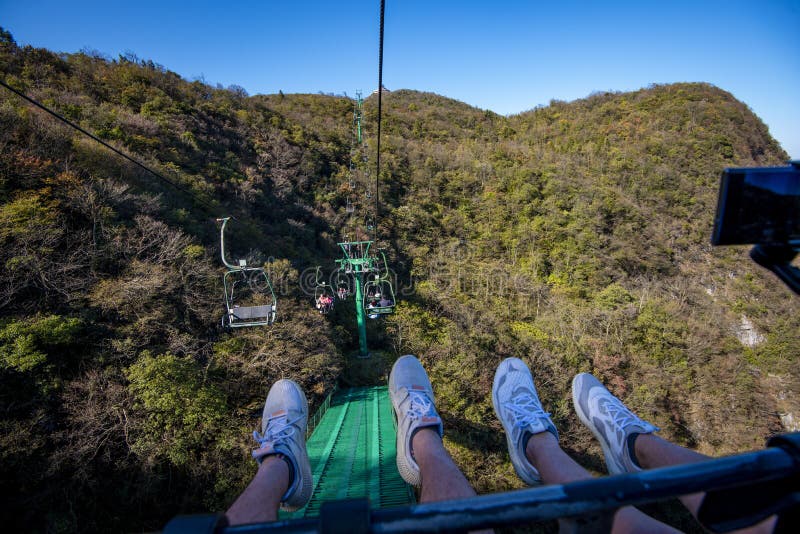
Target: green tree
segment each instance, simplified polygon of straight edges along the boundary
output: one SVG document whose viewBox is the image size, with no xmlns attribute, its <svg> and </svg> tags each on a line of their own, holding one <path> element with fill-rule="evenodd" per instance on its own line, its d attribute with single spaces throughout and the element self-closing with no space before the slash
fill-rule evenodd
<svg viewBox="0 0 800 534">
<path fill-rule="evenodd" d="M 0 367 L 16 370 L 22 372 L 32 371 L 48 361 L 48 356 L 54 357 L 57 353 L 76 343 L 79 335 L 83 329 L 83 325 L 80 319 L 53 315 L 43 317 L 35 316 L 22 320 L 10 320 L 0 326 Z"/>
<path fill-rule="evenodd" d="M 145 352 L 138 361 L 127 369 L 125 374 L 130 383 L 129 388 L 135 399 L 137 408 L 142 412 L 135 429 L 132 446 L 133 451 L 151 461 L 164 457 L 177 466 L 184 465 L 191 461 L 202 447 L 213 440 L 222 423 L 229 414 L 224 393 L 204 376 L 203 369 L 190 357 L 179 357 L 169 353 L 154 356 Z"/>
</svg>

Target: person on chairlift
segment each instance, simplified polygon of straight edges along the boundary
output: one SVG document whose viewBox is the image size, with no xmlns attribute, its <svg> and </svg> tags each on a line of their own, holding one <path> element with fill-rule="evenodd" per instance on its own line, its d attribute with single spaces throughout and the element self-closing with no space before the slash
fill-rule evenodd
<svg viewBox="0 0 800 534">
<path fill-rule="evenodd" d="M 303 508 L 312 496 L 315 482 L 306 445 L 308 403 L 300 385 L 283 378 L 273 385 L 266 398 L 260 432 L 253 433 L 258 446 L 251 454 L 258 464 L 258 470 L 251 483 L 226 512 L 229 526 L 276 520 L 279 506 L 289 511 Z M 388 389 L 397 422 L 396 462 L 400 476 L 409 484 L 420 489 L 420 503 L 457 499 L 460 506 L 477 494 L 453 460 L 443 443 L 444 424 L 435 406 L 432 384 L 421 362 L 412 354 L 396 359 L 389 376 Z M 490 395 L 498 424 L 505 432 L 511 465 L 523 483 L 529 486 L 589 482 L 594 475 L 579 465 L 561 446 L 556 423 L 545 410 L 534 384 L 534 374 L 525 361 L 514 357 L 502 361 L 496 369 Z M 578 419 L 600 443 L 609 474 L 639 473 L 643 470 L 685 464 L 701 464 L 707 457 L 658 436 L 659 427 L 640 418 L 616 397 L 595 376 L 581 372 L 572 379 L 572 401 Z M 624 506 L 613 514 L 613 532 L 677 532 L 673 528 L 649 516 L 633 506 Z M 774 515 L 740 532 L 758 534 L 771 532 L 776 526 L 778 517 Z M 700 492 L 681 496 L 680 500 L 696 518 L 705 493 Z"/>
<path fill-rule="evenodd" d="M 317 309 L 323 314 L 328 312 L 332 308 L 333 300 L 329 295 L 323 294 L 318 298 L 317 303 Z"/>
</svg>

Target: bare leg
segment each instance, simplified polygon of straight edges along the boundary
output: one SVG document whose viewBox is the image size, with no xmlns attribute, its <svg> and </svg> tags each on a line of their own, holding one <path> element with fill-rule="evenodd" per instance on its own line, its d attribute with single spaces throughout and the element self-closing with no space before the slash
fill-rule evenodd
<svg viewBox="0 0 800 534">
<path fill-rule="evenodd" d="M 234 525 L 274 521 L 277 517 L 277 512 L 281 499 L 288 489 L 289 483 L 289 466 L 280 454 L 265 457 L 255 476 L 243 493 L 236 500 L 226 513 L 229 525 Z"/>
<path fill-rule="evenodd" d="M 708 457 L 667 441 L 652 434 L 641 434 L 636 437 L 634 448 L 637 460 L 642 467 L 648 469 L 706 461 Z M 696 518 L 705 493 L 695 493 L 679 497 L 681 501 Z M 744 533 L 765 533 L 772 532 L 778 517 L 773 516 L 752 527 L 738 531 Z"/>
<path fill-rule="evenodd" d="M 577 463 L 561 449 L 554 435 L 549 432 L 542 432 L 532 436 L 528 441 L 526 448 L 526 455 L 528 460 L 540 473 L 542 480 L 545 484 L 564 484 L 581 480 L 591 479 L 592 475 Z M 678 531 L 650 517 L 633 507 L 628 506 L 620 509 L 615 513 L 612 533 L 617 534 L 632 532 L 665 533 L 673 533 Z"/>
<path fill-rule="evenodd" d="M 433 428 L 422 428 L 415 433 L 412 439 L 412 448 L 414 452 L 414 457 L 420 469 L 422 482 L 421 489 L 421 502 L 428 502 L 471 497 L 476 496 L 475 492 L 443 446 L 442 440 Z"/>
<path fill-rule="evenodd" d="M 421 479 L 421 503 L 428 502 L 473 497 L 477 495 L 460 470 L 455 464 L 443 445 L 442 440 L 436 430 L 431 427 L 423 427 L 412 436 L 412 449 L 414 453 L 414 457 L 420 469 Z M 491 530 L 473 531 L 472 534 L 488 534 L 494 532 Z"/>
</svg>

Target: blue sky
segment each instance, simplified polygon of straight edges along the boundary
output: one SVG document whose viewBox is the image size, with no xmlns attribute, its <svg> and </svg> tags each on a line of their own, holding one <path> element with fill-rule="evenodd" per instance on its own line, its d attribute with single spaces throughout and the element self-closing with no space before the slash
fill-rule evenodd
<svg viewBox="0 0 800 534">
<path fill-rule="evenodd" d="M 657 82 L 704 81 L 721 87 L 749 105 L 768 124 L 770 131 L 795 160 L 800 158 L 800 0 L 657 1 L 515 1 L 387 0 L 384 81 L 388 89 L 407 88 L 434 92 L 503 114 L 517 113 L 554 100 L 573 100 L 601 90 L 631 91 Z M 88 47 L 114 57 L 127 51 L 161 64 L 190 80 L 202 76 L 209 84 L 242 85 L 249 93 L 300 92 L 369 92 L 377 86 L 378 0 L 329 1 L 176 1 L 0 0 L 0 24 L 13 34 L 18 43 L 71 53 Z"/>
</svg>

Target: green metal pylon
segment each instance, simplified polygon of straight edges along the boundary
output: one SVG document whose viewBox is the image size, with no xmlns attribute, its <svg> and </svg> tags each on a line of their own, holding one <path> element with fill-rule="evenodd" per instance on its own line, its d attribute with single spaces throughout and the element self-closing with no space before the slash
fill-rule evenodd
<svg viewBox="0 0 800 534">
<path fill-rule="evenodd" d="M 366 333 L 366 314 L 363 303 L 363 290 L 362 286 L 363 282 L 363 274 L 358 274 L 354 276 L 356 289 L 355 295 L 356 301 L 356 316 L 359 335 L 359 340 L 360 356 L 365 358 L 369 356 Z"/>
<path fill-rule="evenodd" d="M 353 275 L 355 283 L 356 315 L 359 337 L 359 356 L 365 358 L 369 356 L 366 332 L 366 311 L 364 307 L 364 274 L 374 271 L 374 258 L 369 253 L 373 241 L 339 242 L 344 255 L 342 259 L 336 260 L 341 271 Z"/>
<path fill-rule="evenodd" d="M 357 90 L 356 95 L 356 101 L 354 113 L 354 120 L 356 127 L 357 139 L 358 145 L 362 144 L 362 115 L 363 101 L 361 92 Z"/>
</svg>

